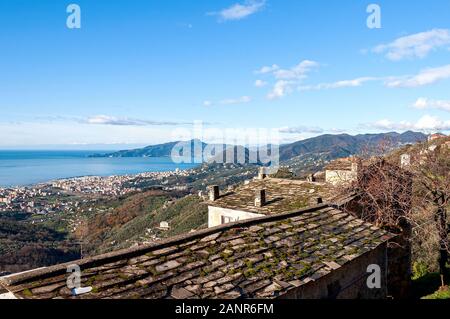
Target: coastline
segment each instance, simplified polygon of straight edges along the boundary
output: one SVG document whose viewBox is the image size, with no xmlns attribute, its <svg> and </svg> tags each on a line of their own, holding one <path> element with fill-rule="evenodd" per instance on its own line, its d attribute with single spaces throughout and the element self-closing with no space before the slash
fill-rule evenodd
<svg viewBox="0 0 450 319">
<path fill-rule="evenodd" d="M 139 179 L 143 179 L 152 183 L 148 186 L 164 187 L 166 181 L 170 178 L 181 178 L 189 176 L 195 168 L 187 168 L 161 172 L 147 172 L 135 174 L 102 176 L 84 176 L 72 178 L 66 178 L 25 186 L 4 188 L 0 187 L 0 212 L 22 211 L 41 215 L 56 211 L 63 211 L 73 204 L 68 205 L 60 200 L 54 203 L 47 199 L 52 197 L 61 198 L 67 195 L 75 195 L 87 198 L 100 196 L 112 197 L 123 196 L 138 191 L 143 190 L 133 182 Z M 187 186 L 179 185 L 174 186 L 166 186 L 167 189 L 180 190 L 186 190 Z"/>
<path fill-rule="evenodd" d="M 113 175 L 86 175 L 72 176 L 54 179 L 37 183 L 32 183 L 24 185 L 18 185 L 4 186 L 0 185 L 0 190 L 10 189 L 31 188 L 36 188 L 43 187 L 52 186 L 56 183 L 73 182 L 82 180 L 93 179 L 99 180 L 122 179 L 149 178 L 158 178 L 170 176 L 175 175 L 179 173 L 190 171 L 196 167 L 190 168 L 184 168 L 167 171 L 152 171 L 133 174 Z"/>
<path fill-rule="evenodd" d="M 96 151 L 14 151 L 0 151 L 0 188 L 9 188 L 32 187 L 39 185 L 50 184 L 62 180 L 92 177 L 100 177 L 107 178 L 113 176 L 123 177 L 124 176 L 138 176 L 139 174 L 165 172 L 190 169 L 196 167 L 196 164 L 178 164 L 174 163 L 167 157 L 123 158 L 112 158 L 108 157 L 98 158 L 92 158 L 87 155 L 96 153 Z"/>
</svg>

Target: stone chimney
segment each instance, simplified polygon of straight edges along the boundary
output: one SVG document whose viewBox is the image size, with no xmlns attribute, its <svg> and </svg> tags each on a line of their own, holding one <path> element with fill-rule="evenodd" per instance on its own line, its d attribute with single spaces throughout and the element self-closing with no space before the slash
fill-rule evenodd
<svg viewBox="0 0 450 319">
<path fill-rule="evenodd" d="M 401 167 L 404 168 L 409 167 L 411 163 L 411 156 L 408 154 L 402 154 L 400 159 L 401 161 Z"/>
<path fill-rule="evenodd" d="M 260 189 L 256 191 L 255 204 L 256 207 L 262 207 L 266 205 L 266 190 L 264 189 Z"/>
<path fill-rule="evenodd" d="M 219 199 L 220 195 L 219 186 L 215 185 L 211 186 L 210 185 L 209 192 L 209 200 L 211 201 L 215 201 Z"/>
<path fill-rule="evenodd" d="M 267 176 L 266 172 L 266 168 L 264 167 L 260 167 L 259 170 L 258 175 L 258 179 L 260 180 L 264 180 Z"/>
</svg>

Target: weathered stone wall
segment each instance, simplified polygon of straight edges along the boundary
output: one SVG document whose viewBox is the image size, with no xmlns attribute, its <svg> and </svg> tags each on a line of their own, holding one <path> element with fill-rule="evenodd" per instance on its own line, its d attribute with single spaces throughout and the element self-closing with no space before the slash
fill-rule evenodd
<svg viewBox="0 0 450 319">
<path fill-rule="evenodd" d="M 326 173 L 325 178 L 326 182 L 330 183 L 334 185 L 351 182 L 357 179 L 357 171 L 336 170 L 326 170 Z"/>
<path fill-rule="evenodd" d="M 279 298 L 283 299 L 385 299 L 387 296 L 387 257 L 387 245 L 383 244 L 374 250 L 369 252 L 341 267 L 333 271 L 329 274 L 290 291 Z M 370 289 L 367 285 L 367 278 L 372 274 L 367 272 L 368 266 L 373 264 L 379 265 L 381 269 L 381 288 Z"/>
<path fill-rule="evenodd" d="M 399 236 L 390 241 L 389 246 L 387 251 L 388 255 L 388 295 L 395 299 L 405 299 L 410 298 L 411 294 L 412 284 L 411 277 L 412 279 L 412 247 L 410 237 L 411 239 L 411 227 L 408 225 Z"/>
<path fill-rule="evenodd" d="M 264 215 L 235 210 L 217 207 L 209 206 L 208 209 L 208 226 L 209 228 L 218 226 L 222 224 L 222 217 L 227 217 L 232 219 L 232 222 L 261 217 L 264 217 Z"/>
<path fill-rule="evenodd" d="M 412 263 L 411 231 L 411 226 L 408 222 L 402 225 L 402 233 L 390 241 L 387 248 L 388 264 L 388 296 L 397 299 L 406 299 L 410 297 L 411 293 Z M 349 213 L 358 218 L 365 220 L 364 209 L 360 204 L 357 197 L 352 200 L 339 207 L 342 210 Z"/>
</svg>

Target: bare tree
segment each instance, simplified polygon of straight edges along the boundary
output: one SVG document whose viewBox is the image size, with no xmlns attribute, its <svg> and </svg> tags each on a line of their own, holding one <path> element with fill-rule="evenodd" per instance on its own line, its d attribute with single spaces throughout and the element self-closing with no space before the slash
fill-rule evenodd
<svg viewBox="0 0 450 319">
<path fill-rule="evenodd" d="M 360 204 L 363 208 L 361 218 L 383 228 L 388 229 L 392 232 L 397 233 L 401 233 L 405 231 L 411 220 L 412 212 L 412 174 L 406 171 L 382 158 L 374 158 L 366 165 L 361 164 L 357 179 L 354 185 L 360 194 L 359 199 Z"/>
<path fill-rule="evenodd" d="M 403 239 L 413 240 L 423 242 L 432 237 L 429 233 L 430 226 L 434 225 L 437 232 L 439 251 L 439 269 L 443 283 L 450 279 L 447 264 L 450 251 L 448 217 L 447 210 L 450 204 L 450 149 L 448 144 L 434 142 L 432 145 L 425 143 L 419 147 L 415 146 L 409 149 L 410 163 L 405 168 L 400 167 L 400 152 L 394 152 L 387 156 L 379 155 L 365 158 L 359 166 L 358 179 L 343 192 L 355 191 L 359 194 L 358 198 L 359 214 L 361 218 L 398 234 L 402 234 Z M 385 149 L 391 148 L 387 142 L 378 147 L 382 149 L 375 153 L 386 154 Z M 411 236 L 414 229 L 415 237 Z M 406 241 L 399 241 L 406 245 Z"/>
<path fill-rule="evenodd" d="M 450 250 L 449 243 L 449 235 L 450 229 L 447 223 L 447 209 L 450 203 L 450 150 L 448 146 L 444 144 L 438 145 L 427 145 L 427 148 L 416 154 L 411 168 L 414 173 L 417 188 L 416 191 L 417 206 L 422 209 L 425 215 L 428 215 L 435 226 L 439 237 L 439 269 L 443 282 L 449 280 L 449 272 L 446 266 L 448 259 Z"/>
<path fill-rule="evenodd" d="M 401 168 L 397 160 L 393 160 L 386 155 L 394 149 L 393 143 L 389 140 L 383 140 L 375 148 L 372 146 L 362 150 L 361 156 L 358 165 L 358 169 L 357 178 L 343 190 L 344 193 L 353 192 L 358 193 L 359 217 L 380 227 L 388 229 L 396 234 L 404 232 L 412 219 L 413 176 L 412 172 Z"/>
</svg>

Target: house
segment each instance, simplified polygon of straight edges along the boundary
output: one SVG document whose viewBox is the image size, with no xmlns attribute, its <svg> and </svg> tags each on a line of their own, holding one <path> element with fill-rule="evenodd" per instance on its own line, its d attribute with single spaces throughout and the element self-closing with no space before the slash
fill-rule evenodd
<svg viewBox="0 0 450 319">
<path fill-rule="evenodd" d="M 325 175 L 325 179 L 327 183 L 334 185 L 349 183 L 354 181 L 357 179 L 359 164 L 360 166 L 358 159 L 354 158 L 345 158 L 343 159 L 339 159 L 332 162 L 326 167 Z"/>
<path fill-rule="evenodd" d="M 160 222 L 159 229 L 165 231 L 169 230 L 170 228 L 169 223 L 165 221 L 161 221 L 163 222 Z"/>
<path fill-rule="evenodd" d="M 438 139 L 444 138 L 448 137 L 447 136 L 441 133 L 435 133 L 437 134 L 432 134 L 428 136 L 428 142 L 434 141 Z"/>
<path fill-rule="evenodd" d="M 360 298 L 365 299 L 386 298 L 389 294 L 387 283 L 389 278 L 387 246 L 395 236 L 347 213 L 327 205 L 319 205 L 304 209 L 231 223 L 172 238 L 155 243 L 63 264 L 0 278 L 0 298 L 39 299 L 127 299 L 136 298 L 159 299 L 169 298 L 182 299 L 276 299 L 319 299 L 323 298 L 344 299 Z M 67 282 L 71 274 L 67 270 L 80 268 L 81 290 L 68 289 Z M 368 279 L 377 267 L 380 286 L 375 287 L 368 285 Z"/>
<path fill-rule="evenodd" d="M 225 224 L 248 219 L 262 217 L 303 208 L 323 202 L 331 197 L 329 185 L 322 183 L 316 183 L 304 181 L 270 178 L 263 174 L 259 174 L 258 178 L 246 182 L 232 191 L 227 193 L 221 194 L 218 186 L 214 186 L 210 187 L 210 194 L 208 204 L 208 226 L 213 227 Z"/>
<path fill-rule="evenodd" d="M 407 154 L 402 154 L 400 158 L 400 164 L 401 168 L 406 168 L 410 166 L 411 164 L 411 155 Z"/>
</svg>

